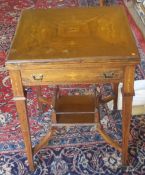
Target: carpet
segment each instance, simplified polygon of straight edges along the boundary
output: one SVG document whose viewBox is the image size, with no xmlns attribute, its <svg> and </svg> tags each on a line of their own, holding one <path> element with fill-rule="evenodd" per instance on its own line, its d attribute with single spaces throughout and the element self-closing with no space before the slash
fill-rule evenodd
<svg viewBox="0 0 145 175">
<path fill-rule="evenodd" d="M 70 8 L 76 6 L 94 6 L 98 5 L 98 1 L 94 0 L 72 0 L 68 1 L 64 0 L 39 0 L 35 1 L 29 0 L 0 0 L 0 174 L 5 175 L 26 175 L 30 174 L 37 175 L 51 174 L 58 175 L 79 175 L 87 174 L 85 175 L 110 174 L 145 174 L 145 116 L 133 116 L 130 133 L 131 134 L 129 150 L 130 160 L 130 165 L 126 168 L 121 167 L 121 154 L 105 143 L 95 130 L 95 127 L 73 127 L 67 128 L 63 127 L 58 128 L 52 139 L 48 143 L 48 147 L 40 151 L 34 158 L 37 165 L 37 170 L 33 173 L 28 172 L 28 164 L 24 150 L 24 146 L 17 114 L 16 111 L 15 104 L 12 100 L 13 95 L 12 94 L 10 81 L 8 73 L 5 68 L 6 56 L 13 38 L 17 23 L 19 17 L 22 9 L 29 8 L 53 8 L 55 7 L 60 8 L 65 7 Z M 31 125 L 32 141 L 33 147 L 47 131 L 50 125 L 50 112 L 48 108 L 43 115 L 39 115 L 39 112 L 35 92 L 36 88 L 26 88 L 28 100 L 27 101 L 29 120 Z M 105 130 L 107 131 L 110 136 L 119 141 L 121 141 L 121 117 L 120 112 L 109 111 L 107 106 L 102 106 L 101 113 L 101 121 Z M 141 58 L 141 64 L 136 66 L 135 80 L 145 78 L 145 54 L 144 41 L 137 27 L 128 13 L 129 20 L 134 34 Z M 70 95 L 75 94 L 87 94 L 92 92 L 93 87 L 91 84 L 80 89 L 65 91 L 62 93 Z M 43 86 L 43 95 L 46 97 L 51 98 L 53 94 L 54 86 Z M 98 89 L 105 95 L 111 92 L 111 86 L 107 84 L 103 85 L 98 85 Z M 107 5 L 111 5 L 113 3 L 122 4 L 122 1 L 113 1 L 106 1 Z"/>
</svg>

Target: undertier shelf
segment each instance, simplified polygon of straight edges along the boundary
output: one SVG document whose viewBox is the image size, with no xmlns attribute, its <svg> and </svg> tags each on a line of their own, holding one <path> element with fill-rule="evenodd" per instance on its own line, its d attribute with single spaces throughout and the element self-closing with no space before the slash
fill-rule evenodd
<svg viewBox="0 0 145 175">
<path fill-rule="evenodd" d="M 71 123 L 69 124 L 76 123 L 94 123 L 95 107 L 95 96 L 92 96 L 88 95 L 86 96 L 62 96 L 58 99 L 56 101 L 55 107 L 56 113 L 56 117 L 57 123 Z"/>
</svg>

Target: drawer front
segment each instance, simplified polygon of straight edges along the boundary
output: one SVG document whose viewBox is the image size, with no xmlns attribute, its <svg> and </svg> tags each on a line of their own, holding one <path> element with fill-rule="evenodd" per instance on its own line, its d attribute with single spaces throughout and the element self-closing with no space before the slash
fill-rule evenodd
<svg viewBox="0 0 145 175">
<path fill-rule="evenodd" d="M 22 80 L 24 84 L 48 84 L 67 83 L 95 83 L 98 81 L 103 81 L 108 82 L 114 80 L 122 80 L 123 76 L 123 70 L 119 69 L 116 69 L 106 70 L 91 68 L 93 69 L 73 69 L 69 68 L 71 69 L 50 69 L 52 70 L 43 69 L 34 71 L 30 70 L 22 70 L 21 72 Z"/>
</svg>

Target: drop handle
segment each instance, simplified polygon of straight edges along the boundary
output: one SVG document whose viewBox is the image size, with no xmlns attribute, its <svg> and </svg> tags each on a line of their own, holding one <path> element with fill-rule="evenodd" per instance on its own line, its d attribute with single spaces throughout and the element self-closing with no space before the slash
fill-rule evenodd
<svg viewBox="0 0 145 175">
<path fill-rule="evenodd" d="M 113 72 L 107 72 L 103 73 L 103 75 L 105 79 L 109 79 L 114 78 L 115 73 Z"/>
<path fill-rule="evenodd" d="M 35 74 L 37 75 L 32 75 L 33 79 L 36 80 L 42 81 L 43 79 L 43 74 Z"/>
</svg>

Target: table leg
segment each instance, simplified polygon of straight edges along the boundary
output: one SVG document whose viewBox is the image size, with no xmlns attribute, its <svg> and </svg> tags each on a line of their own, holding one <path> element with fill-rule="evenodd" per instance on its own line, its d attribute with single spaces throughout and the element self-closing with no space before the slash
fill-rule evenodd
<svg viewBox="0 0 145 175">
<path fill-rule="evenodd" d="M 114 104 L 113 109 L 116 110 L 117 110 L 117 106 L 118 96 L 118 87 L 119 83 L 114 83 L 112 84 L 113 88 L 113 91 L 115 96 L 114 99 Z"/>
<path fill-rule="evenodd" d="M 27 156 L 30 170 L 33 171 L 34 171 L 33 155 L 32 150 L 32 146 L 30 134 L 29 122 L 27 117 L 27 113 L 26 109 L 25 100 L 16 100 L 16 105 L 17 111 L 19 118 L 21 129 L 25 145 L 25 149 Z"/>
<path fill-rule="evenodd" d="M 30 132 L 29 123 L 27 115 L 26 104 L 25 100 L 23 87 L 21 79 L 21 75 L 19 70 L 10 70 L 9 73 L 11 81 L 13 91 L 14 99 L 16 103 L 17 113 L 18 113 L 21 129 L 24 141 L 25 147 L 26 152 L 28 160 L 30 170 L 33 171 L 34 169 L 33 157 L 32 148 L 31 137 Z"/>
<path fill-rule="evenodd" d="M 122 117 L 122 161 L 123 165 L 127 165 L 128 163 L 128 146 L 130 130 L 131 117 L 132 113 L 132 101 L 134 93 L 134 81 L 135 67 L 133 66 L 126 66 L 124 72 L 124 76 L 123 89 L 122 94 L 123 94 Z"/>
<path fill-rule="evenodd" d="M 131 120 L 132 104 L 132 98 L 134 97 L 130 96 L 124 96 L 123 99 L 123 104 L 122 119 L 122 138 L 123 136 L 122 141 L 122 161 L 123 165 L 127 165 L 128 163 L 128 144 L 129 140 L 130 126 Z"/>
</svg>

